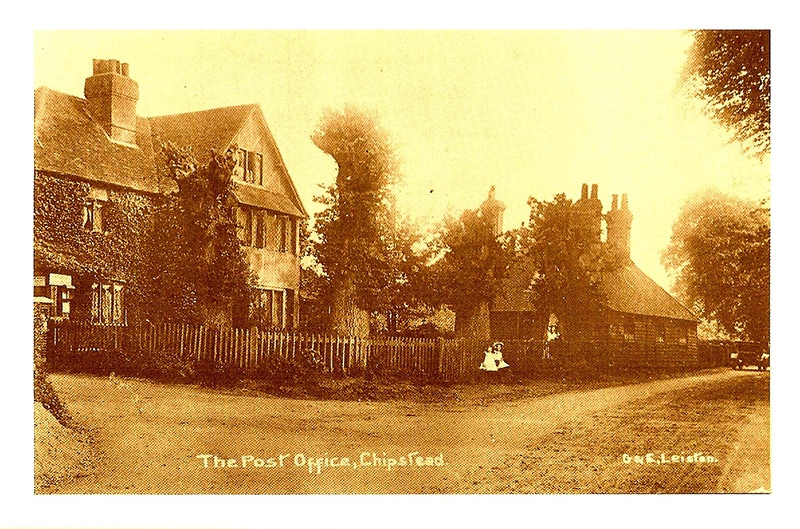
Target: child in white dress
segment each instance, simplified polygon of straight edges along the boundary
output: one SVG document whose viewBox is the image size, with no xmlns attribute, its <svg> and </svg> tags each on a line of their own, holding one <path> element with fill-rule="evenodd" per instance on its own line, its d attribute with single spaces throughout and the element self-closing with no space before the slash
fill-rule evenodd
<svg viewBox="0 0 800 529">
<path fill-rule="evenodd" d="M 479 367 L 479 369 L 487 371 L 498 371 L 503 368 L 509 367 L 509 364 L 504 361 L 502 354 L 503 342 L 495 342 L 492 346 L 488 347 L 484 353 L 485 355 L 483 363 Z"/>
</svg>

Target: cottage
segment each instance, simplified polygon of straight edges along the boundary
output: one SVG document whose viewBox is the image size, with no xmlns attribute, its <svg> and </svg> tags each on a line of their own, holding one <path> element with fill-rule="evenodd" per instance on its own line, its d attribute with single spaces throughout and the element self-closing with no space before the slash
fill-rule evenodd
<svg viewBox="0 0 800 529">
<path fill-rule="evenodd" d="M 132 309 L 125 293 L 136 284 L 134 260 L 141 256 L 142 242 L 139 236 L 147 227 L 155 197 L 174 190 L 174 184 L 159 180 L 155 155 L 162 142 L 170 141 L 179 146 L 190 146 L 201 161 L 213 149 L 224 151 L 235 145 L 237 163 L 234 176 L 239 237 L 256 280 L 268 324 L 283 328 L 295 327 L 298 321 L 299 259 L 299 221 L 308 216 L 258 104 L 147 118 L 136 115 L 139 87 L 129 74 L 129 66 L 116 60 L 94 60 L 93 75 L 85 80 L 84 99 L 42 87 L 34 91 L 34 294 L 52 299 L 52 316 L 108 323 L 125 323 Z"/>
<path fill-rule="evenodd" d="M 630 237 L 633 215 L 629 209 L 627 195 L 623 194 L 620 202 L 617 195 L 613 195 L 611 209 L 602 215 L 602 204 L 597 196 L 597 184 L 593 185 L 590 197 L 588 186 L 584 183 L 581 198 L 573 206 L 589 218 L 597 245 L 613 245 L 621 259 L 620 265 L 600 273 L 600 287 L 606 306 L 604 321 L 586 323 L 580 334 L 585 342 L 576 346 L 601 364 L 628 367 L 687 367 L 697 365 L 697 317 L 644 273 L 630 258 Z M 537 317 L 528 290 L 535 274 L 531 262 L 523 260 L 511 269 L 504 283 L 503 293 L 494 299 L 490 308 L 490 325 L 492 338 L 496 340 L 537 339 L 545 342 L 559 338 L 558 314 L 552 314 L 547 318 Z M 606 241 L 601 241 L 602 221 L 606 223 Z M 545 358 L 550 352 L 545 346 L 541 352 Z"/>
</svg>

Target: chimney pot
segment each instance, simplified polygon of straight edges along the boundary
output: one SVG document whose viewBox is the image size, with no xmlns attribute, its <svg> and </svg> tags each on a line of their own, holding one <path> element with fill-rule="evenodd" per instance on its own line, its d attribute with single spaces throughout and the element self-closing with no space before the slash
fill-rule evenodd
<svg viewBox="0 0 800 529">
<path fill-rule="evenodd" d="M 121 67 L 122 71 L 122 75 L 129 77 L 129 64 L 127 63 L 122 63 Z"/>
<path fill-rule="evenodd" d="M 591 191 L 591 198 L 593 199 L 597 199 L 598 197 L 598 184 L 592 184 Z"/>
<path fill-rule="evenodd" d="M 625 192 L 623 195 L 622 193 L 622 200 L 621 209 L 624 210 L 628 210 L 628 196 Z"/>
<path fill-rule="evenodd" d="M 612 197 L 612 205 L 611 209 L 615 211 L 618 207 L 618 196 L 617 194 L 613 194 Z"/>
<path fill-rule="evenodd" d="M 136 114 L 136 105 L 139 95 L 138 84 L 128 76 L 129 70 L 129 65 L 114 59 L 105 60 L 99 59 L 93 59 L 93 76 L 86 79 L 84 89 L 84 93 L 89 111 L 93 117 L 105 130 L 108 135 L 114 140 L 129 144 L 135 144 L 137 119 Z"/>
<path fill-rule="evenodd" d="M 582 183 L 581 195 L 581 199 L 587 199 L 588 197 L 588 186 L 585 182 L 583 185 Z"/>
</svg>

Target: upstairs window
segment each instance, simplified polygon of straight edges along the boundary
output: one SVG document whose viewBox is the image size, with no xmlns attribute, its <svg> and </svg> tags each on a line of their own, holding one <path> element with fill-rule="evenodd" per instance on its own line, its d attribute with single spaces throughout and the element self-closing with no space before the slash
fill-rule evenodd
<svg viewBox="0 0 800 529">
<path fill-rule="evenodd" d="M 237 233 L 239 240 L 242 245 L 261 249 L 262 248 L 277 252 L 297 254 L 297 221 L 289 216 L 277 214 L 272 212 L 243 206 L 239 206 L 236 210 Z"/>
<path fill-rule="evenodd" d="M 245 246 L 252 246 L 253 242 L 253 210 L 245 207 L 238 207 L 236 211 L 237 231 L 237 235 L 241 244 Z"/>
<path fill-rule="evenodd" d="M 82 225 L 83 229 L 93 232 L 102 232 L 102 212 L 103 202 L 95 199 L 88 199 L 83 202 L 82 221 Z"/>
<path fill-rule="evenodd" d="M 234 173 L 240 180 L 259 185 L 263 185 L 263 154 L 242 149 L 238 149 L 234 155 L 235 165 Z"/>
</svg>

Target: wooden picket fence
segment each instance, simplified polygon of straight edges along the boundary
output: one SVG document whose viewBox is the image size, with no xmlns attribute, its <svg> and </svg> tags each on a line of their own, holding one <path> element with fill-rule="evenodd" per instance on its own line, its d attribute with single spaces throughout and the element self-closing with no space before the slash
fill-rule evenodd
<svg viewBox="0 0 800 529">
<path fill-rule="evenodd" d="M 252 329 L 221 328 L 173 323 L 144 324 L 133 326 L 81 323 L 69 321 L 51 321 L 48 339 L 49 354 L 62 359 L 77 358 L 107 358 L 133 351 L 143 354 L 171 355 L 186 360 L 207 360 L 219 365 L 231 365 L 248 370 L 271 361 L 287 364 L 314 359 L 328 372 L 350 375 L 372 370 L 377 373 L 402 374 L 435 378 L 445 381 L 463 380 L 477 375 L 488 341 L 472 339 L 354 337 L 293 332 L 269 332 Z M 548 362 L 542 359 L 543 342 L 538 340 L 505 341 L 504 356 L 517 373 L 529 373 L 548 368 Z"/>
</svg>

